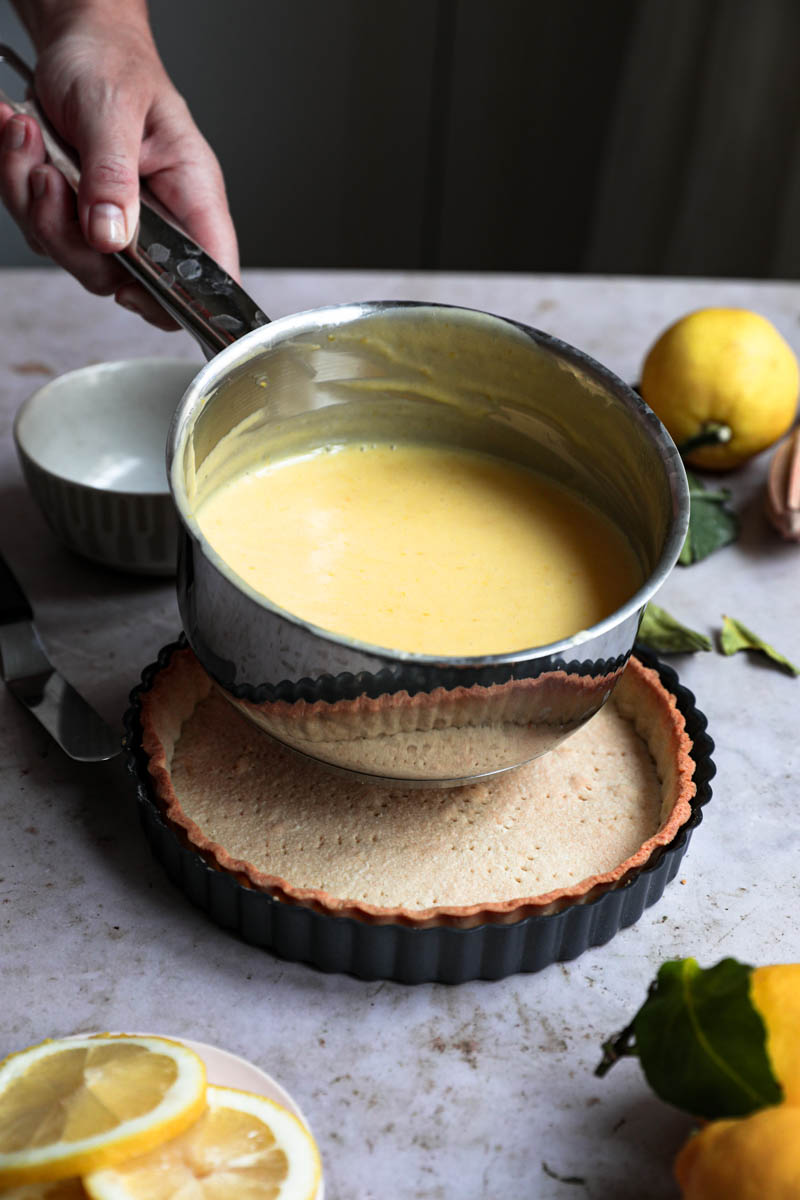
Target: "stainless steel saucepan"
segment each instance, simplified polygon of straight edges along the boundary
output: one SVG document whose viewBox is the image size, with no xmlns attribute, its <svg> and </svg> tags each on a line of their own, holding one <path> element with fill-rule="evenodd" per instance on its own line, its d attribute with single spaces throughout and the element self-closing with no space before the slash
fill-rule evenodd
<svg viewBox="0 0 800 1200">
<path fill-rule="evenodd" d="M 280 742 L 331 767 L 410 786 L 458 784 L 513 768 L 547 751 L 594 714 L 608 698 L 630 655 L 644 604 L 659 588 L 675 564 L 688 524 L 688 491 L 678 451 L 657 418 L 626 384 L 585 354 L 537 330 L 481 311 L 412 302 L 364 302 L 319 309 L 270 322 L 255 302 L 181 230 L 147 200 L 134 242 L 118 257 L 200 343 L 209 361 L 192 382 L 176 410 L 167 448 L 169 479 L 181 526 L 177 592 L 185 634 L 198 658 L 231 702 Z M 473 448 L 540 471 L 571 488 L 612 519 L 627 537 L 641 564 L 644 583 L 625 605 L 600 623 L 560 642 L 500 655 L 460 658 L 405 653 L 366 644 L 316 627 L 257 594 L 222 561 L 201 534 L 194 513 L 203 488 L 223 482 L 233 460 L 218 449 L 225 438 L 245 457 L 254 446 L 285 456 L 328 444 L 333 437 L 364 441 L 410 439 Z M 28 100 L 44 128 L 48 153 L 74 186 L 80 176 L 73 160 Z M 205 485 L 200 467 L 219 460 Z"/>
</svg>

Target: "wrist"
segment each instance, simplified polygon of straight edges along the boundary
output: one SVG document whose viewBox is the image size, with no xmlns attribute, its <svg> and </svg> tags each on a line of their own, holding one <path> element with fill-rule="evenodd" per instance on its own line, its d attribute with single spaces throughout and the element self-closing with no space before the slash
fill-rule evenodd
<svg viewBox="0 0 800 1200">
<path fill-rule="evenodd" d="M 52 43 L 83 26 L 91 28 L 105 24 L 137 30 L 151 40 L 149 20 L 146 0 L 127 0 L 121 5 L 118 0 L 70 0 L 69 4 L 61 0 L 12 0 L 13 5 L 27 29 L 38 55 Z"/>
</svg>

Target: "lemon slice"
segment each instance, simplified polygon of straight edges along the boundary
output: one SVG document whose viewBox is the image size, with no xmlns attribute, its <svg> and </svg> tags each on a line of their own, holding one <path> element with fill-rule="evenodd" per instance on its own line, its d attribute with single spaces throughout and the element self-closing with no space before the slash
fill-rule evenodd
<svg viewBox="0 0 800 1200">
<path fill-rule="evenodd" d="M 157 1037 L 99 1036 L 48 1041 L 8 1057 L 0 1063 L 0 1188 L 77 1176 L 148 1150 L 179 1133 L 196 1120 L 205 1107 L 206 1068 L 198 1055 L 179 1043 Z"/>
<path fill-rule="evenodd" d="M 208 1086 L 206 1111 L 190 1129 L 149 1153 L 84 1177 L 84 1186 L 93 1200 L 220 1200 L 312 1200 L 319 1184 L 321 1166 L 316 1144 L 299 1120 L 281 1106 L 262 1096 L 231 1089 Z"/>
</svg>

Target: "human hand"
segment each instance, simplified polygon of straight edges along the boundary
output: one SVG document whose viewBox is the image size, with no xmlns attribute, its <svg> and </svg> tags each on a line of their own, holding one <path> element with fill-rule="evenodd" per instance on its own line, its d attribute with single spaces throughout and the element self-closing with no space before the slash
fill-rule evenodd
<svg viewBox="0 0 800 1200">
<path fill-rule="evenodd" d="M 189 234 L 236 278 L 239 270 L 237 245 L 219 164 L 163 68 L 150 33 L 144 5 L 104 0 L 86 4 L 38 5 L 19 1 L 18 8 L 28 23 L 40 54 L 35 74 L 37 95 L 46 114 L 63 139 L 77 150 L 81 164 L 81 179 L 77 198 L 56 168 L 47 163 L 40 131 L 35 119 L 19 115 L 0 103 L 0 196 L 35 252 L 48 255 L 96 295 L 110 295 L 160 328 L 173 329 L 177 326 L 155 300 L 109 253 L 123 249 L 134 235 L 138 220 L 140 177 Z"/>
</svg>

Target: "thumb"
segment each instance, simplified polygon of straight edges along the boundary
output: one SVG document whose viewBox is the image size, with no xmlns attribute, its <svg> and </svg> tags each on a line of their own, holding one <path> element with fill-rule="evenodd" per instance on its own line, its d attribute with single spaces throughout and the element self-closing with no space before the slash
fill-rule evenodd
<svg viewBox="0 0 800 1200">
<path fill-rule="evenodd" d="M 127 245 L 135 233 L 139 216 L 139 163 L 143 126 L 143 115 L 129 109 L 111 116 L 102 110 L 84 114 L 75 141 L 81 163 L 81 178 L 78 194 L 78 211 L 84 236 L 91 247 L 102 252 L 119 251 Z"/>
</svg>

